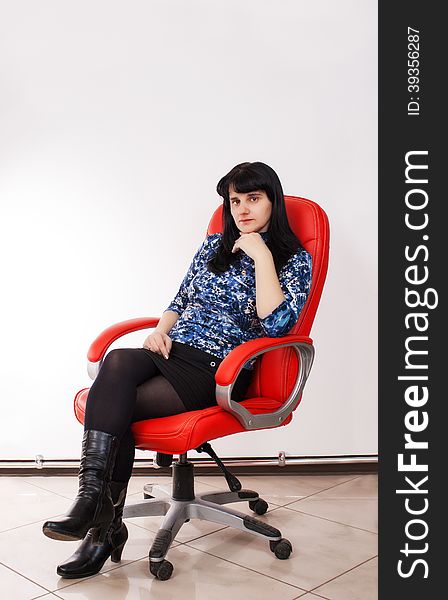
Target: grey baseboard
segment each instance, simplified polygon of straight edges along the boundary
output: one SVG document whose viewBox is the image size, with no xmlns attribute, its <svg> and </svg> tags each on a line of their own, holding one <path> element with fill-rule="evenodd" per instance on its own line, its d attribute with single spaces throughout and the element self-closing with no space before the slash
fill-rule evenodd
<svg viewBox="0 0 448 600">
<path fill-rule="evenodd" d="M 303 474 L 351 474 L 378 473 L 378 455 L 368 455 L 337 455 L 313 457 L 301 456 L 271 457 L 221 458 L 229 470 L 235 474 L 280 475 Z M 57 460 L 0 460 L 0 475 L 11 476 L 63 476 L 78 475 L 79 461 L 68 459 Z M 152 460 L 136 459 L 134 463 L 133 475 L 165 476 L 171 474 L 171 468 L 161 468 L 154 464 Z M 223 474 L 212 458 L 188 458 L 195 466 L 196 474 L 205 475 L 212 475 Z"/>
</svg>

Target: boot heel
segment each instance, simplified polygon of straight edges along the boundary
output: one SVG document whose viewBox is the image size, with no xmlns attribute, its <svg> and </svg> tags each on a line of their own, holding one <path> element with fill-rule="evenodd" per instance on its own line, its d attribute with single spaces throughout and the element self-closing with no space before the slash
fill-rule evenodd
<svg viewBox="0 0 448 600">
<path fill-rule="evenodd" d="M 121 558 L 122 554 L 126 541 L 112 551 L 111 556 L 111 561 L 115 563 L 121 561 Z"/>
</svg>

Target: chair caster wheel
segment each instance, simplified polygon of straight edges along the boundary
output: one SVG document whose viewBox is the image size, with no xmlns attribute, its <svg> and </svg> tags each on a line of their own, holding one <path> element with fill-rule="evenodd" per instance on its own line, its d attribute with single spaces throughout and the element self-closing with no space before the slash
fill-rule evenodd
<svg viewBox="0 0 448 600">
<path fill-rule="evenodd" d="M 268 509 L 268 503 L 264 500 L 260 498 L 258 499 L 253 501 L 249 501 L 249 508 L 255 512 L 256 514 L 261 515 L 265 514 Z"/>
<path fill-rule="evenodd" d="M 274 553 L 277 558 L 283 560 L 288 559 L 292 551 L 292 545 L 290 541 L 285 538 L 280 539 L 282 540 L 274 541 L 269 541 L 270 546 L 270 550 Z"/>
<path fill-rule="evenodd" d="M 160 580 L 167 580 L 171 577 L 173 570 L 173 564 L 166 560 L 158 562 L 150 561 L 150 573 Z"/>
</svg>

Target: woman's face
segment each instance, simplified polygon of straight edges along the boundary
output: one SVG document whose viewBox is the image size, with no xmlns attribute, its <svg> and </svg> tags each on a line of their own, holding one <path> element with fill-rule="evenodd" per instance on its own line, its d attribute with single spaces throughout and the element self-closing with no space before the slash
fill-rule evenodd
<svg viewBox="0 0 448 600">
<path fill-rule="evenodd" d="M 239 193 L 234 190 L 233 185 L 229 185 L 229 192 L 231 213 L 237 227 L 241 233 L 264 232 L 268 230 L 272 209 L 272 204 L 265 191 L 260 190 L 256 190 L 249 193 Z"/>
</svg>

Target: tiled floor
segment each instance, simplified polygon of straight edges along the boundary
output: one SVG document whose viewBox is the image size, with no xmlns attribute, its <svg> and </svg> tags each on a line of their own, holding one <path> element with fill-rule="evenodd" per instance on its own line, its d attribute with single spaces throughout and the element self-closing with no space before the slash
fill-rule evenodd
<svg viewBox="0 0 448 600">
<path fill-rule="evenodd" d="M 377 598 L 377 475 L 302 475 L 258 476 L 239 476 L 244 488 L 256 490 L 269 504 L 269 511 L 259 518 L 276 527 L 292 542 L 293 552 L 288 560 L 279 560 L 270 552 L 268 542 L 257 536 L 221 525 L 193 519 L 182 527 L 167 556 L 174 566 L 172 577 L 166 581 L 159 581 L 149 574 L 147 557 L 150 546 L 163 517 L 132 518 L 126 520 L 129 532 L 121 563 L 106 562 L 100 574 L 84 579 L 67 580 L 57 577 L 56 565 L 72 554 L 79 542 L 62 542 L 49 539 L 42 534 L 42 522 L 66 511 L 77 492 L 77 477 L 0 477 L 0 596 L 9 600 L 54 599 L 144 600 L 149 599 L 218 600 L 230 597 L 234 600 L 296 600 L 373 600 Z M 150 481 L 169 487 L 170 477 L 150 476 L 131 478 L 128 503 L 140 501 L 143 484 Z M 196 476 L 196 492 L 228 489 L 223 476 Z M 253 515 L 246 501 L 229 505 L 236 510 Z"/>
</svg>

